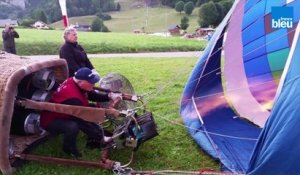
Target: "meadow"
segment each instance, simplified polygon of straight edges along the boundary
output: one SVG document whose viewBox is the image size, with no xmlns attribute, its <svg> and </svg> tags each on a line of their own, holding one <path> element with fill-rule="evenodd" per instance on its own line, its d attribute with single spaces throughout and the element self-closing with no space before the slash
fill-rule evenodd
<svg viewBox="0 0 300 175">
<path fill-rule="evenodd" d="M 108 27 L 110 31 L 120 33 L 131 33 L 137 29 L 141 30 L 143 27 L 145 32 L 149 33 L 160 32 L 167 32 L 169 27 L 173 25 L 180 25 L 182 16 L 186 16 L 184 12 L 180 13 L 175 11 L 175 9 L 163 6 L 149 7 L 147 8 L 142 6 L 132 7 L 126 7 L 132 3 L 128 2 L 126 4 L 122 4 L 122 6 L 126 6 L 120 11 L 107 13 L 113 18 L 110 20 L 104 21 L 104 24 Z M 189 22 L 189 27 L 185 30 L 189 33 L 193 33 L 199 27 L 198 20 L 198 14 L 199 8 L 195 8 L 192 14 L 188 16 Z M 69 24 L 91 24 L 95 17 L 96 16 L 83 16 L 79 17 L 73 17 L 69 18 Z M 55 28 L 63 28 L 63 24 L 62 21 L 58 21 L 50 25 Z"/>
<path fill-rule="evenodd" d="M 187 79 L 195 64 L 198 58 L 100 58 L 90 59 L 99 73 L 103 76 L 111 72 L 117 72 L 122 74 L 129 79 L 138 95 L 145 95 L 143 98 L 148 110 L 152 112 L 159 129 L 159 135 L 141 145 L 135 153 L 133 162 L 128 166 L 136 170 L 173 170 L 196 171 L 200 169 L 219 169 L 219 163 L 207 156 L 196 144 L 191 138 L 183 124 L 179 114 L 180 98 Z M 79 41 L 84 47 L 87 53 L 116 53 L 141 52 L 196 51 L 203 50 L 207 41 L 189 40 L 177 37 L 162 37 L 124 33 L 108 33 L 78 32 Z M 16 39 L 18 55 L 31 55 L 58 54 L 59 47 L 63 44 L 63 30 L 41 30 L 16 28 L 21 38 Z M 43 175 L 48 174 L 70 174 L 74 175 L 89 174 L 100 174 L 107 175 L 114 174 L 110 171 L 93 168 L 88 168 L 40 163 L 32 161 L 17 169 L 16 174 L 24 175 L 39 174 Z M 62 142 L 62 136 L 50 138 L 46 143 L 39 146 L 32 154 L 56 157 L 72 158 L 61 150 Z M 100 150 L 90 150 L 85 148 L 85 136 L 81 133 L 78 139 L 79 147 L 83 155 L 83 160 L 92 161 L 98 160 L 100 155 Z M 110 159 L 126 164 L 130 158 L 131 150 L 127 149 L 122 149 L 118 150 L 110 150 Z"/>
<path fill-rule="evenodd" d="M 142 95 L 148 110 L 153 112 L 154 117 L 159 129 L 159 136 L 156 137 L 142 144 L 135 153 L 133 162 L 128 166 L 136 170 L 171 170 L 194 171 L 202 169 L 213 169 L 218 170 L 220 164 L 207 156 L 196 144 L 191 138 L 183 124 L 182 120 L 179 114 L 180 99 L 187 79 L 198 58 L 100 58 L 91 59 L 97 70 L 103 76 L 108 73 L 115 72 L 120 73 L 129 79 L 135 90 L 136 94 Z M 39 175 L 52 174 L 56 175 L 61 174 L 69 174 L 76 175 L 87 174 L 91 175 L 95 174 L 108 175 L 113 174 L 111 171 L 92 168 L 46 164 L 35 162 L 28 162 L 27 164 L 16 171 L 16 174 L 22 175 L 41 174 Z M 62 142 L 62 137 L 54 137 L 34 151 L 33 154 L 69 158 L 71 157 L 67 155 L 61 150 Z M 85 137 L 82 133 L 79 139 L 79 145 L 80 149 L 83 154 L 83 160 L 99 160 L 100 150 L 89 150 L 85 148 Z M 129 161 L 131 150 L 127 149 L 122 149 L 118 150 L 110 150 L 110 159 L 126 164 Z"/>
<path fill-rule="evenodd" d="M 186 39 L 178 37 L 164 37 L 145 35 L 141 34 L 121 33 L 113 33 L 91 32 L 78 32 L 79 42 L 84 48 L 87 53 L 111 53 L 144 52 L 157 52 L 180 51 L 196 51 L 203 50 L 207 42 L 202 40 L 203 41 L 196 40 Z M 16 30 L 19 34 L 20 38 L 16 39 L 16 46 L 18 55 L 49 55 L 58 54 L 60 46 L 64 43 L 62 30 L 45 30 L 29 29 L 17 28 Z M 2 49 L 2 36 L 0 42 L 0 46 Z"/>
</svg>

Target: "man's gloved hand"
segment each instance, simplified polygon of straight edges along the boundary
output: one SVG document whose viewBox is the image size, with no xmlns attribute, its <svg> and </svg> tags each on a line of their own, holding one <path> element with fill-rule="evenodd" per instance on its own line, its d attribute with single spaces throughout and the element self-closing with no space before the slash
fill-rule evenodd
<svg viewBox="0 0 300 175">
<path fill-rule="evenodd" d="M 120 98 L 120 100 L 124 99 L 122 98 L 122 94 L 120 93 L 116 93 L 110 92 L 108 95 L 108 97 L 114 101 L 115 100 L 118 98 Z"/>
<path fill-rule="evenodd" d="M 105 109 L 105 115 L 108 117 L 117 117 L 121 114 L 120 113 L 118 110 L 112 109 Z"/>
</svg>

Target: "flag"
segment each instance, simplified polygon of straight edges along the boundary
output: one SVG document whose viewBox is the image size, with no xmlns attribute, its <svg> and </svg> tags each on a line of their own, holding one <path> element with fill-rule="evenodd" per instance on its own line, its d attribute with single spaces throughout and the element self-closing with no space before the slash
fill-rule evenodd
<svg viewBox="0 0 300 175">
<path fill-rule="evenodd" d="M 65 29 L 67 26 L 68 28 L 68 20 L 67 13 L 66 4 L 66 0 L 59 0 L 60 8 L 61 6 L 62 16 Z"/>
</svg>

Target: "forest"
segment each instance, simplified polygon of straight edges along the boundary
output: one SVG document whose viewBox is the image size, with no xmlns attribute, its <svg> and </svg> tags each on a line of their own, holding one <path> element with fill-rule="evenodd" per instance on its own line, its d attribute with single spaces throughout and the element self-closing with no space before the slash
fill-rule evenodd
<svg viewBox="0 0 300 175">
<path fill-rule="evenodd" d="M 183 10 L 185 6 L 191 5 L 184 11 L 187 15 L 191 14 L 194 8 L 201 7 L 198 13 L 199 19 L 198 24 L 203 27 L 212 26 L 217 26 L 224 17 L 229 10 L 234 0 L 132 0 L 130 1 L 128 0 L 128 3 L 139 3 L 145 6 L 154 7 L 159 6 L 163 6 L 173 8 L 177 11 L 181 8 Z M 61 20 L 61 13 L 59 5 L 58 0 L 25 0 L 26 8 L 24 9 L 13 5 L 9 5 L 0 3 L 0 19 L 17 19 L 21 25 L 25 26 L 29 26 L 33 23 L 38 20 L 42 21 L 48 24 Z M 111 0 L 67 0 L 67 7 L 68 17 L 80 16 L 95 15 L 99 17 L 103 20 L 108 20 L 112 17 L 106 12 L 118 11 L 122 10 L 122 6 L 120 5 L 119 1 Z"/>
</svg>

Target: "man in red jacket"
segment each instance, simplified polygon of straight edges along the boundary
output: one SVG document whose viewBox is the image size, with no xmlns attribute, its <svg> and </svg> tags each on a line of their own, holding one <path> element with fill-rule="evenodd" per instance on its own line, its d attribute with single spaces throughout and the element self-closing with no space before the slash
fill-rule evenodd
<svg viewBox="0 0 300 175">
<path fill-rule="evenodd" d="M 87 136 L 87 142 L 86 146 L 90 148 L 100 148 L 105 145 L 105 141 L 107 140 L 103 133 L 103 129 L 98 125 L 94 123 L 85 121 L 79 118 L 72 116 L 64 114 L 47 111 L 43 111 L 41 115 L 40 123 L 43 128 L 47 131 L 52 134 L 63 134 L 63 151 L 75 157 L 76 159 L 82 156 L 78 150 L 76 144 L 76 138 L 80 130 L 84 132 Z M 94 84 L 98 82 L 101 78 L 96 74 L 95 74 L 88 68 L 84 67 L 79 69 L 75 74 L 74 77 L 71 77 L 64 81 L 53 95 L 49 102 L 56 103 L 71 105 L 85 106 L 89 106 L 89 100 L 94 101 L 109 101 L 108 94 L 101 94 L 93 91 Z"/>
</svg>

